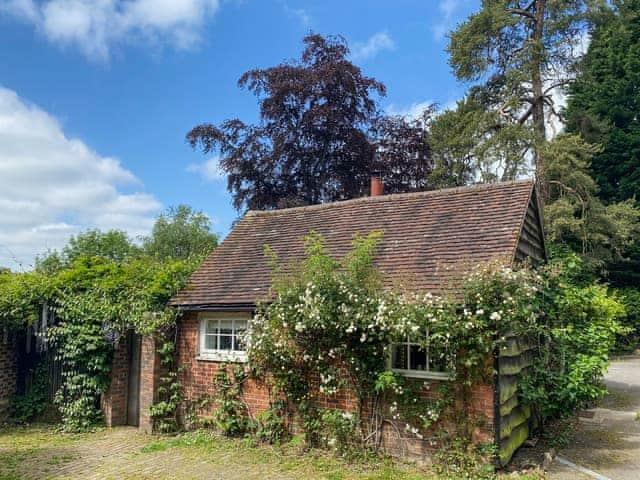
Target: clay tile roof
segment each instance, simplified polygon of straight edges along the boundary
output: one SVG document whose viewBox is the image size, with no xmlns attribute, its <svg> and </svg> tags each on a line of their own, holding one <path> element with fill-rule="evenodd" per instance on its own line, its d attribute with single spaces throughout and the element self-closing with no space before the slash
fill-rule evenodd
<svg viewBox="0 0 640 480">
<path fill-rule="evenodd" d="M 365 234 L 377 230 L 383 231 L 383 239 L 377 250 L 375 263 L 383 274 L 386 286 L 409 285 L 412 290 L 443 294 L 452 269 L 462 263 L 477 263 L 503 257 L 512 261 L 534 184 L 527 180 L 406 194 L 383 195 L 312 206 L 269 211 L 249 211 L 227 237 L 192 276 L 187 287 L 172 299 L 171 303 L 184 308 L 233 305 L 253 305 L 268 295 L 271 281 L 271 267 L 263 252 L 264 245 L 272 246 L 282 263 L 289 264 L 302 257 L 304 252 L 303 239 L 312 229 L 324 235 L 330 255 L 340 258 L 350 250 L 354 233 Z"/>
</svg>

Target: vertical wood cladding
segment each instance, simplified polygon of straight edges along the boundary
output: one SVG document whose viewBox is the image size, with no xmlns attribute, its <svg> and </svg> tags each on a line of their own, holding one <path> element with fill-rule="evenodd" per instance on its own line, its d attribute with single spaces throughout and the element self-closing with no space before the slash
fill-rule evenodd
<svg viewBox="0 0 640 480">
<path fill-rule="evenodd" d="M 519 262 L 529 258 L 534 266 L 543 263 L 546 259 L 546 252 L 544 242 L 544 236 L 542 224 L 542 218 L 538 207 L 536 190 L 534 189 L 529 200 L 528 206 L 523 221 L 522 227 L 516 248 L 515 260 Z"/>
<path fill-rule="evenodd" d="M 518 382 L 521 376 L 533 363 L 535 351 L 533 342 L 512 335 L 508 337 L 505 347 L 501 349 L 498 359 L 499 364 L 498 389 L 498 398 L 496 398 L 499 430 L 497 434 L 497 441 L 499 448 L 499 456 L 500 464 L 504 466 L 508 463 L 514 453 L 529 436 L 531 424 L 531 408 L 522 404 L 519 395 Z"/>
</svg>

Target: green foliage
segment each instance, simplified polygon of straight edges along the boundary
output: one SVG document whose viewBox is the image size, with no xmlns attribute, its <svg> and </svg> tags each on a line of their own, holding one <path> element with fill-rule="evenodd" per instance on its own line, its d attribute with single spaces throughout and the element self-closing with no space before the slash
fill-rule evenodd
<svg viewBox="0 0 640 480">
<path fill-rule="evenodd" d="M 149 410 L 151 418 L 154 420 L 154 427 L 164 433 L 179 431 L 178 413 L 181 403 L 184 399 L 182 386 L 178 379 L 183 367 L 176 366 L 174 353 L 175 351 L 175 344 L 171 341 L 165 340 L 157 350 L 160 359 L 161 365 L 166 372 L 160 379 L 160 384 L 158 388 L 158 401 L 151 406 Z"/>
<path fill-rule="evenodd" d="M 538 357 L 529 374 L 523 378 L 520 387 L 524 401 L 532 406 L 541 424 L 551 418 L 561 417 L 602 397 L 607 392 L 601 378 L 609 363 L 608 355 L 616 340 L 616 335 L 622 331 L 619 321 L 624 315 L 624 306 L 613 296 L 609 295 L 606 288 L 597 284 L 579 285 L 572 283 L 572 277 L 577 274 L 575 264 L 580 264 L 576 256 L 569 260 L 575 265 L 570 265 L 565 259 L 551 264 L 546 270 L 543 308 L 547 315 L 545 321 L 538 325 L 536 333 L 538 341 Z"/>
<path fill-rule="evenodd" d="M 423 435 L 419 432 L 429 430 L 441 417 L 447 408 L 452 407 L 454 400 L 454 391 L 449 382 L 442 382 L 438 388 L 437 400 L 431 401 L 424 398 L 422 393 L 425 388 L 430 389 L 430 382 L 405 377 L 387 370 L 378 375 L 375 385 L 375 391 L 380 395 L 382 402 L 385 406 L 385 415 L 394 420 L 402 420 L 407 422 L 407 427 L 417 438 L 422 439 Z"/>
<path fill-rule="evenodd" d="M 270 405 L 268 409 L 256 415 L 255 424 L 255 436 L 261 441 L 273 444 L 277 444 L 287 437 L 287 427 L 285 422 L 286 414 L 286 406 L 284 400 L 274 400 Z"/>
<path fill-rule="evenodd" d="M 164 261 L 170 259 L 187 261 L 194 258 L 201 258 L 208 254 L 217 246 L 218 236 L 210 232 L 211 224 L 209 217 L 202 212 L 194 211 L 191 207 L 184 205 L 170 208 L 159 217 L 154 225 L 151 236 L 145 239 L 143 249 L 149 255 Z"/>
<path fill-rule="evenodd" d="M 61 413 L 64 430 L 79 431 L 90 429 L 101 420 L 99 398 L 109 387 L 111 366 L 115 342 L 131 329 L 140 334 L 166 333 L 175 325 L 176 311 L 166 305 L 168 300 L 186 284 L 190 275 L 209 251 L 216 246 L 217 237 L 209 232 L 210 223 L 207 217 L 183 205 L 160 216 L 155 224 L 152 236 L 146 240 L 142 249 L 134 245 L 124 232 L 90 230 L 71 238 L 62 253 L 54 251 L 39 259 L 33 272 L 16 274 L 6 271 L 0 272 L 0 326 L 18 329 L 34 323 L 44 302 L 52 311 L 55 319 L 47 331 L 48 341 L 62 362 L 63 384 L 54 399 Z M 160 400 L 152 409 L 152 416 L 163 431 L 177 429 L 177 409 L 181 399 L 181 386 L 177 380 L 180 369 L 172 363 L 172 342 L 165 342 L 160 350 L 162 361 L 169 373 L 161 379 Z"/>
<path fill-rule="evenodd" d="M 63 250 L 63 258 L 65 258 L 67 263 L 73 263 L 81 257 L 100 257 L 120 263 L 125 261 L 137 253 L 137 249 L 132 243 L 127 234 L 123 231 L 115 230 L 104 232 L 97 230 L 89 230 L 76 236 L 72 236 Z"/>
<path fill-rule="evenodd" d="M 326 409 L 320 412 L 319 417 L 321 425 L 321 432 L 320 434 L 323 445 L 330 448 L 341 456 L 352 457 L 361 451 L 361 439 L 358 431 L 360 427 L 360 419 L 354 413 L 333 409 Z"/>
<path fill-rule="evenodd" d="M 45 363 L 41 362 L 36 368 L 33 374 L 32 381 L 23 395 L 14 395 L 11 401 L 10 408 L 10 417 L 12 421 L 18 424 L 23 424 L 31 422 L 41 416 L 44 412 L 47 406 L 47 391 L 49 384 L 48 370 Z"/>
<path fill-rule="evenodd" d="M 578 76 L 570 87 L 566 114 L 568 131 L 581 134 L 586 141 L 602 145 L 602 149 L 593 158 L 591 170 L 600 188 L 600 197 L 607 202 L 636 198 L 640 192 L 640 119 L 638 115 L 640 108 L 640 0 L 618 0 L 613 2 L 613 10 L 607 10 L 600 17 L 590 36 L 589 48 L 581 62 Z"/>
<path fill-rule="evenodd" d="M 36 270 L 46 274 L 54 274 L 62 269 L 70 266 L 81 258 L 100 258 L 119 263 L 124 262 L 137 255 L 139 250 L 124 231 L 112 230 L 105 232 L 96 229 L 92 229 L 71 237 L 68 243 L 61 252 L 53 250 L 42 256 L 36 258 Z"/>
<path fill-rule="evenodd" d="M 480 467 L 493 452 L 479 448 L 471 441 L 473 432 L 487 420 L 474 413 L 468 401 L 475 385 L 492 381 L 494 356 L 513 337 L 539 342 L 539 357 L 522 386 L 525 401 L 531 403 L 542 420 L 562 415 L 600 397 L 604 391 L 600 381 L 625 308 L 602 286 L 593 283 L 578 255 L 570 255 L 537 272 L 525 266 L 514 270 L 498 262 L 470 267 L 467 274 L 461 265 L 459 298 L 444 298 L 403 292 L 400 284 L 397 291 L 384 291 L 372 259 L 381 234 L 355 238 L 353 249 L 343 260 L 329 257 L 322 236 L 312 233 L 307 239 L 307 255 L 300 264 L 281 266 L 268 248 L 275 268 L 274 300 L 261 307 L 247 334 L 248 355 L 254 368 L 270 382 L 277 397 L 285 399 L 288 412 L 297 416 L 307 444 L 328 446 L 345 452 L 377 445 L 375 439 L 385 418 L 405 423 L 405 431 L 421 440 L 440 420 L 454 427 L 443 430 L 448 440 L 442 440 L 445 478 L 492 478 L 493 473 Z M 405 340 L 409 336 L 429 352 L 430 361 L 449 373 L 449 381 L 441 382 L 437 396 L 423 395 L 432 382 L 403 377 L 389 370 L 387 360 L 391 343 Z M 355 413 L 318 409 L 318 400 L 346 391 L 354 392 L 358 401 Z"/>
<path fill-rule="evenodd" d="M 546 131 L 550 116 L 558 116 L 550 90 L 566 83 L 568 74 L 573 70 L 577 58 L 575 46 L 585 27 L 586 15 L 595 4 L 583 0 L 537 1 L 525 2 L 514 0 L 483 0 L 479 10 L 460 23 L 450 35 L 447 49 L 453 73 L 461 81 L 478 83 L 472 87 L 465 100 L 459 103 L 453 113 L 453 138 L 444 140 L 447 147 L 460 147 L 467 156 L 465 163 L 472 161 L 485 180 L 491 172 L 496 178 L 513 179 L 527 169 L 532 158 L 537 169 L 542 168 L 547 159 L 538 150 L 547 138 Z"/>
<path fill-rule="evenodd" d="M 615 351 L 621 353 L 631 353 L 640 347 L 640 291 L 636 288 L 629 287 L 620 289 L 613 289 L 614 293 L 625 308 L 625 315 L 620 322 L 625 331 L 624 333 L 618 335 L 615 347 Z"/>
<path fill-rule="evenodd" d="M 525 154 L 533 147 L 534 137 L 530 128 L 517 122 L 504 122 L 500 114 L 483 104 L 482 92 L 473 89 L 463 100 L 458 101 L 455 107 L 443 112 L 431 121 L 429 139 L 432 150 L 434 169 L 429 178 L 431 183 L 437 187 L 459 186 L 468 184 L 478 180 L 485 182 L 512 180 L 529 172 Z"/>
<path fill-rule="evenodd" d="M 306 257 L 299 265 L 281 266 L 267 248 L 275 267 L 274 300 L 261 307 L 247 334 L 248 353 L 252 365 L 273 384 L 275 395 L 286 399 L 288 410 L 297 416 L 308 445 L 340 445 L 340 451 L 377 445 L 376 439 L 384 418 L 405 422 L 407 432 L 419 439 L 437 422 L 447 416 L 456 427 L 452 435 L 470 440 L 472 432 L 484 421 L 473 414 L 468 401 L 473 385 L 491 379 L 493 353 L 503 345 L 508 334 L 525 335 L 536 331 L 544 315 L 541 297 L 543 278 L 527 268 L 516 270 L 492 264 L 474 267 L 462 282 L 463 299 L 451 299 L 382 290 L 379 274 L 371 261 L 381 237 L 379 233 L 354 238 L 353 250 L 344 258 L 339 260 L 329 257 L 321 235 L 313 233 L 307 239 Z M 390 345 L 409 336 L 429 352 L 431 362 L 448 372 L 451 380 L 443 383 L 436 400 L 431 400 L 423 393 L 431 384 L 391 373 L 387 362 Z M 354 392 L 358 401 L 355 413 L 325 412 L 317 407 L 320 398 L 333 396 L 342 391 Z M 462 399 L 461 405 L 454 401 L 455 397 Z M 473 448 L 468 441 L 470 455 Z"/>
<path fill-rule="evenodd" d="M 495 446 L 490 444 L 474 444 L 464 440 L 458 439 L 445 441 L 443 447 L 434 453 L 434 470 L 440 480 L 493 480 L 497 478 L 491 460 L 495 452 Z"/>
<path fill-rule="evenodd" d="M 588 144 L 577 135 L 559 135 L 542 150 L 547 163 L 542 173 L 544 181 L 548 184 L 549 201 L 545 208 L 546 233 L 551 241 L 581 255 L 587 266 L 595 272 L 606 273 L 607 264 L 625 258 L 640 239 L 640 211 L 632 200 L 606 205 L 598 198 L 598 186 L 588 173 L 593 156 L 600 151 L 599 147 Z"/>
<path fill-rule="evenodd" d="M 107 390 L 110 380 L 110 367 L 113 349 L 106 336 L 103 326 L 108 320 L 103 311 L 95 311 L 94 306 L 98 298 L 90 293 L 85 293 L 77 296 L 67 296 L 57 305 L 57 313 L 62 320 L 47 330 L 48 340 L 55 349 L 63 364 L 63 385 L 56 395 L 55 401 L 62 415 L 63 429 L 67 431 L 87 431 L 102 419 L 98 408 L 100 395 Z"/>
<path fill-rule="evenodd" d="M 215 391 L 213 400 L 216 408 L 213 413 L 215 426 L 225 435 L 233 437 L 243 435 L 249 430 L 250 424 L 247 407 L 242 398 L 242 383 L 246 380 L 247 376 L 242 365 L 236 364 L 232 366 L 226 362 L 219 365 L 214 377 L 213 386 Z"/>
<path fill-rule="evenodd" d="M 47 274 L 37 271 L 20 274 L 0 274 L 0 322 L 12 328 L 19 328 L 33 322 L 45 301 L 53 311 L 56 319 L 47 332 L 49 342 L 55 349 L 63 364 L 63 384 L 56 396 L 56 403 L 61 413 L 64 430 L 88 430 L 100 420 L 99 397 L 108 388 L 115 339 L 130 329 L 145 334 L 172 327 L 175 320 L 175 310 L 166 306 L 167 300 L 186 283 L 189 275 L 198 264 L 199 259 L 181 260 L 162 262 L 149 257 L 140 257 L 121 263 L 102 257 L 82 256 L 61 270 Z"/>
<path fill-rule="evenodd" d="M 274 283 L 279 300 L 261 306 L 247 336 L 250 361 L 273 382 L 277 394 L 285 397 L 302 418 L 303 429 L 308 443 L 312 445 L 319 443 L 320 430 L 319 412 L 315 406 L 317 393 L 331 395 L 348 384 L 355 385 L 361 403 L 366 401 L 378 373 L 385 369 L 385 351 L 389 343 L 389 334 L 379 329 L 367 328 L 371 322 L 384 320 L 386 307 L 381 296 L 376 296 L 380 283 L 378 274 L 372 265 L 372 257 L 380 236 L 378 232 L 365 237 L 357 237 L 354 241 L 354 250 L 342 261 L 333 260 L 326 252 L 323 237 L 312 233 L 307 240 L 307 255 L 301 265 L 293 266 L 295 274 L 277 274 Z M 318 392 L 313 387 L 308 379 L 318 379 L 320 383 Z"/>
<path fill-rule="evenodd" d="M 42 300 L 49 297 L 54 287 L 47 277 L 37 272 L 16 274 L 9 272 L 0 273 L 0 325 L 9 328 L 20 328 L 25 324 L 34 322 L 39 310 L 39 305 Z"/>
</svg>

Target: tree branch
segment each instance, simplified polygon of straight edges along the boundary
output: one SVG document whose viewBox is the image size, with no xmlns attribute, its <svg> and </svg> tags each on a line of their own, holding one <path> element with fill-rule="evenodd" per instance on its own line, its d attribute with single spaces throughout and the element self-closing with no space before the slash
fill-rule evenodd
<svg viewBox="0 0 640 480">
<path fill-rule="evenodd" d="M 545 95 L 555 88 L 568 84 L 572 81 L 568 79 L 564 80 L 562 80 L 554 83 L 544 90 L 543 94 L 545 94 Z"/>
<path fill-rule="evenodd" d="M 518 124 L 521 125 L 532 115 L 534 106 L 535 104 L 533 101 L 530 106 L 523 114 L 518 120 Z"/>
<path fill-rule="evenodd" d="M 535 21 L 536 20 L 536 16 L 527 10 L 525 9 L 515 8 L 513 9 L 509 9 L 507 13 L 523 16 Z"/>
</svg>

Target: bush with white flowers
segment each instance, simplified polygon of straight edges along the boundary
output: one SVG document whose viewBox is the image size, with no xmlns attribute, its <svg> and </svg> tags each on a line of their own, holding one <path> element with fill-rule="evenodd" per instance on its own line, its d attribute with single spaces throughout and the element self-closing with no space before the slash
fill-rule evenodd
<svg viewBox="0 0 640 480">
<path fill-rule="evenodd" d="M 550 320 L 550 299 L 559 300 L 549 292 L 551 273 L 540 274 L 529 268 L 511 269 L 498 262 L 475 266 L 461 278 L 454 298 L 383 289 L 380 275 L 372 263 L 375 250 L 382 236 L 379 232 L 354 238 L 352 251 L 343 259 L 337 260 L 329 256 L 322 236 L 312 232 L 306 239 L 306 258 L 298 265 L 280 265 L 271 251 L 275 269 L 273 295 L 259 309 L 246 334 L 247 354 L 254 369 L 270 383 L 275 396 L 286 401 L 289 413 L 295 417 L 310 444 L 327 444 L 332 438 L 344 445 L 347 422 L 362 444 L 378 446 L 382 423 L 389 419 L 404 423 L 406 432 L 420 439 L 425 438 L 430 427 L 448 415 L 449 423 L 461 424 L 455 433 L 469 439 L 479 422 L 471 419 L 470 401 L 473 385 L 492 380 L 494 354 L 505 346 L 508 335 L 542 337 Z M 389 370 L 390 344 L 406 341 L 408 336 L 429 351 L 429 357 L 448 371 L 452 380 L 440 383 L 437 395 L 423 396 L 430 383 L 402 377 Z M 319 408 L 323 400 L 342 392 L 349 392 L 355 396 L 354 417 L 345 423 L 338 415 L 334 420 L 339 432 L 328 432 L 322 418 L 334 418 Z"/>
</svg>

